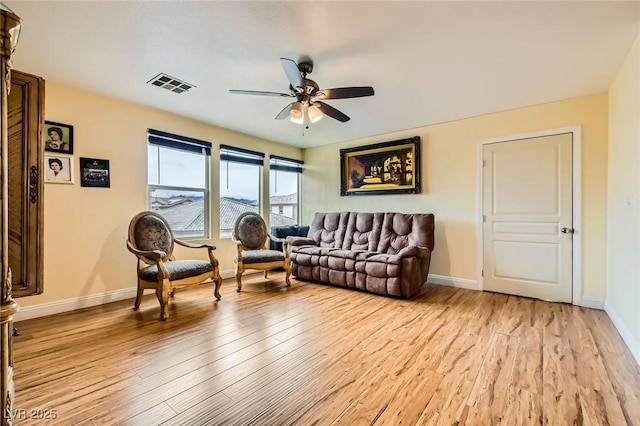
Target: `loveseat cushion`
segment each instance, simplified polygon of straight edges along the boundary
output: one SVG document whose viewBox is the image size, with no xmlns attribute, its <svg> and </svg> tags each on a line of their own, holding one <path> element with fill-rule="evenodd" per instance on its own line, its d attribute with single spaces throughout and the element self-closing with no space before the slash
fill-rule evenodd
<svg viewBox="0 0 640 426">
<path fill-rule="evenodd" d="M 347 222 L 351 212 L 333 212 L 331 213 L 316 213 L 312 222 L 307 236 L 315 241 L 315 245 L 322 247 L 338 248 L 342 248 Z"/>
<path fill-rule="evenodd" d="M 321 264 L 321 258 L 323 266 L 327 266 L 327 254 L 336 249 L 326 247 L 308 246 L 299 246 L 294 250 L 290 254 L 291 261 L 303 266 L 315 266 Z"/>
<path fill-rule="evenodd" d="M 349 250 L 364 250 L 372 252 L 377 251 L 385 213 L 365 213 L 355 212 L 350 214 L 346 227 L 342 248 Z"/>
<path fill-rule="evenodd" d="M 432 251 L 434 246 L 434 214 L 413 214 L 391 213 L 385 213 L 385 216 L 381 231 L 379 243 L 376 251 L 381 253 L 398 254 L 403 248 L 412 246 L 425 247 Z"/>
<path fill-rule="evenodd" d="M 382 253 L 384 254 L 375 254 L 367 259 L 370 262 L 375 262 L 389 264 L 400 265 L 402 262 L 402 257 L 395 255 L 386 254 Z"/>
<path fill-rule="evenodd" d="M 327 256 L 327 265 L 330 269 L 338 271 L 355 271 L 357 262 L 363 263 L 370 257 L 377 253 L 360 250 L 342 250 L 336 249 L 329 252 Z M 323 264 L 322 260 L 319 264 Z"/>
<path fill-rule="evenodd" d="M 363 250 L 346 250 L 337 249 L 329 251 L 328 254 L 331 257 L 346 259 L 357 260 L 366 260 L 370 256 L 374 255 L 376 253 Z"/>
</svg>

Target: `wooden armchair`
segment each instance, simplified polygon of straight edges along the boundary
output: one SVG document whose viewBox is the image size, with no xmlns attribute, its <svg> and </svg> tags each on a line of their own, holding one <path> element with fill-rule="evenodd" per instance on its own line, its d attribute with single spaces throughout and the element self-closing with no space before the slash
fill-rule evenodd
<svg viewBox="0 0 640 426">
<path fill-rule="evenodd" d="M 176 287 L 195 284 L 199 284 L 211 279 L 215 282 L 214 294 L 217 300 L 221 298 L 219 290 L 222 282 L 219 270 L 219 264 L 213 253 L 216 247 L 209 244 L 191 244 L 174 238 L 172 231 L 167 221 L 159 214 L 149 211 L 138 213 L 132 220 L 129 225 L 127 247 L 138 259 L 137 275 L 138 279 L 137 297 L 133 308 L 138 310 L 144 289 L 154 289 L 160 305 L 160 318 L 165 321 L 168 317 L 168 302 L 169 296 L 173 297 Z M 196 260 L 176 260 L 173 254 L 174 243 L 190 248 L 207 248 L 210 261 Z"/>
<path fill-rule="evenodd" d="M 236 269 L 237 291 L 240 292 L 242 288 L 242 275 L 247 268 L 252 269 L 265 270 L 264 275 L 267 279 L 267 272 L 275 268 L 282 267 L 286 270 L 286 279 L 287 287 L 291 285 L 290 281 L 291 267 L 286 240 L 279 239 L 268 233 L 266 225 L 261 216 L 256 213 L 250 212 L 245 212 L 236 219 L 232 233 L 232 239 L 236 244 L 237 254 L 234 258 Z M 268 249 L 268 237 L 273 241 L 282 243 L 282 251 L 272 250 Z"/>
</svg>

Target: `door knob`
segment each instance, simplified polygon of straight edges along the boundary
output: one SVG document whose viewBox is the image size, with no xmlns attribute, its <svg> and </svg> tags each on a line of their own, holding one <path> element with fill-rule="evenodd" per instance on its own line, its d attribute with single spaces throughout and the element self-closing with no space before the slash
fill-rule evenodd
<svg viewBox="0 0 640 426">
<path fill-rule="evenodd" d="M 570 234 L 574 233 L 574 229 L 572 228 L 563 227 L 562 229 L 561 227 L 561 232 L 565 234 Z"/>
</svg>

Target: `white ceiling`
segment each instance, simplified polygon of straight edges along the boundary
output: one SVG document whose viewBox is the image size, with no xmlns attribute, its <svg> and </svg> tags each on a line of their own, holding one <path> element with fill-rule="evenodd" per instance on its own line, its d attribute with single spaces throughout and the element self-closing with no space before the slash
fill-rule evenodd
<svg viewBox="0 0 640 426">
<path fill-rule="evenodd" d="M 92 1 L 6 1 L 7 5 L 23 20 L 22 35 L 14 57 L 14 68 L 41 76 L 49 81 L 152 106 L 227 128 L 298 147 L 310 147 L 386 133 L 515 108 L 606 91 L 640 30 L 640 2 L 587 1 L 547 2 L 383 2 L 165 1 L 96 2 Z M 273 119 L 291 100 L 283 98 L 229 94 L 228 89 L 288 92 L 288 83 L 278 58 L 285 57 L 297 61 L 306 55 L 316 63 L 311 77 L 323 88 L 371 85 L 375 90 L 374 97 L 326 101 L 352 118 L 345 124 L 326 117 L 304 132 L 301 125 Z M 179 95 L 145 83 L 161 71 L 198 87 Z"/>
</svg>

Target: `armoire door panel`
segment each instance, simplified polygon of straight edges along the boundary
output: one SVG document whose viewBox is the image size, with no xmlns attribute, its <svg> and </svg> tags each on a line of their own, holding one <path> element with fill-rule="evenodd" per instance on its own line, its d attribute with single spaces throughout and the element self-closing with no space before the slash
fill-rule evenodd
<svg viewBox="0 0 640 426">
<path fill-rule="evenodd" d="M 43 248 L 42 244 L 43 174 L 42 166 L 43 160 L 42 132 L 44 124 L 43 108 L 44 104 L 44 82 L 42 78 L 16 71 L 11 73 L 11 89 L 8 99 L 8 187 L 8 250 L 9 266 L 12 271 L 13 296 L 17 297 L 41 293 L 43 289 L 42 275 L 42 260 Z"/>
</svg>

